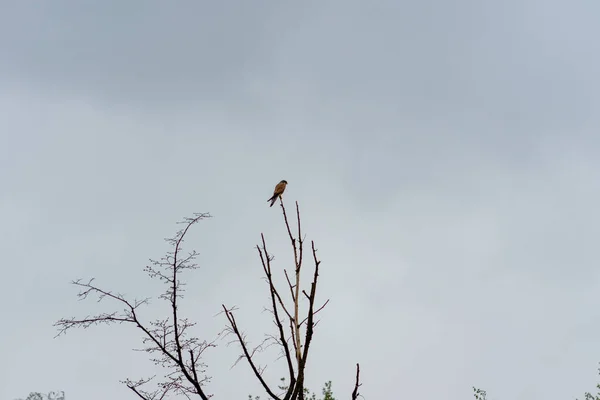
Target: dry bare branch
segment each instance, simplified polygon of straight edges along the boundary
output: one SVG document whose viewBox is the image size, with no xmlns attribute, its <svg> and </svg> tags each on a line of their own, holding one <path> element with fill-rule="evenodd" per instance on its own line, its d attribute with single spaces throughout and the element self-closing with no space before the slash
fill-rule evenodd
<svg viewBox="0 0 600 400">
<path fill-rule="evenodd" d="M 252 355 L 248 350 L 247 344 L 242 335 L 238 327 L 234 316 L 232 312 L 225 307 L 225 305 L 222 305 L 224 311 L 229 321 L 231 330 L 236 337 L 238 342 L 242 348 L 243 356 L 248 362 L 256 377 L 259 381 L 265 390 L 269 395 L 272 399 L 277 400 L 281 400 L 271 389 L 262 376 L 262 372 L 258 366 L 253 362 Z"/>
<path fill-rule="evenodd" d="M 145 333 L 142 340 L 143 348 L 138 350 L 147 352 L 154 363 L 167 369 L 163 380 L 157 384 L 158 388 L 152 392 L 141 389 L 153 379 L 127 380 L 123 382 L 140 398 L 147 400 L 163 400 L 169 393 L 187 397 L 198 396 L 203 400 L 207 400 L 211 397 L 202 388 L 210 379 L 205 373 L 205 366 L 200 360 L 203 353 L 207 348 L 215 347 L 215 341 L 209 342 L 188 335 L 188 331 L 196 324 L 179 316 L 178 301 L 182 296 L 184 283 L 180 281 L 179 276 L 183 271 L 197 269 L 198 265 L 194 261 L 198 254 L 195 250 L 184 255 L 182 245 L 188 232 L 193 225 L 211 215 L 203 213 L 186 218 L 179 223 L 185 226 L 176 233 L 174 237 L 165 240 L 173 247 L 171 251 L 158 261 L 150 260 L 151 264 L 143 269 L 152 278 L 158 279 L 167 285 L 167 289 L 158 298 L 170 302 L 171 314 L 169 318 L 147 322 L 142 321 L 137 312 L 139 307 L 148 303 L 149 299 L 129 301 L 123 295 L 104 290 L 93 284 L 93 279 L 85 283 L 78 279 L 72 283 L 82 289 L 78 295 L 80 300 L 96 294 L 99 302 L 107 298 L 123 306 L 123 310 L 89 316 L 81 319 L 73 318 L 62 318 L 54 324 L 58 330 L 57 338 L 72 328 L 85 328 L 99 324 L 130 323 Z"/>
<path fill-rule="evenodd" d="M 257 246 L 260 258 L 263 266 L 263 270 L 265 274 L 269 284 L 272 306 L 272 310 L 279 335 L 279 340 L 284 352 L 285 358 L 287 363 L 290 382 L 290 386 L 294 385 L 296 380 L 290 350 L 285 336 L 282 322 L 279 316 L 277 304 L 281 306 L 291 323 L 292 323 L 292 317 L 285 306 L 284 303 L 273 282 L 271 267 L 271 259 L 267 251 L 266 242 L 263 234 L 261 234 L 262 244 L 262 249 Z M 292 329 L 291 330 L 292 336 L 294 333 L 293 328 L 293 324 L 291 324 Z"/>
<path fill-rule="evenodd" d="M 352 393 L 352 400 L 356 400 L 360 394 L 358 391 L 358 388 L 363 384 L 360 384 L 360 367 L 358 362 L 356 365 L 356 373 L 355 384 L 354 389 Z"/>
<path fill-rule="evenodd" d="M 297 201 L 296 207 L 297 237 L 292 233 L 285 207 L 282 200 L 280 202 L 284 221 L 294 256 L 294 284 L 285 268 L 283 270 L 293 309 L 287 306 L 279 288 L 275 286 L 272 269 L 272 263 L 273 257 L 268 253 L 265 237 L 261 234 L 261 244 L 257 248 L 271 296 L 271 311 L 277 331 L 277 335 L 269 335 L 270 340 L 275 340 L 282 347 L 282 358 L 285 358 L 289 375 L 289 384 L 282 400 L 304 400 L 304 381 L 306 362 L 315 327 L 314 316 L 328 304 L 329 299 L 319 308 L 315 309 L 316 290 L 318 281 L 320 262 L 317 258 L 314 243 L 312 243 L 312 250 L 315 269 L 309 291 L 301 290 L 301 273 L 303 265 L 303 248 L 304 240 L 302 236 L 300 212 Z M 242 350 L 241 358 L 245 358 L 256 376 L 269 396 L 275 400 L 280 399 L 261 376 L 261 371 L 253 359 L 253 355 L 248 349 L 245 339 L 241 333 L 233 315 L 232 310 L 228 310 L 223 306 L 229 322 L 230 332 L 234 334 Z M 308 300 L 308 310 L 305 316 L 300 317 L 300 304 L 303 299 Z M 284 325 L 289 325 L 293 349 L 290 348 L 285 332 Z M 302 326 L 306 326 L 306 333 L 302 333 Z M 287 317 L 287 324 L 282 318 Z"/>
<path fill-rule="evenodd" d="M 94 295 L 100 301 L 107 299 L 123 309 L 79 318 L 63 318 L 55 323 L 59 337 L 71 328 L 85 328 L 100 324 L 130 324 L 143 332 L 142 348 L 134 350 L 147 352 L 153 363 L 166 369 L 162 378 L 155 383 L 154 377 L 132 381 L 128 379 L 122 382 L 139 398 L 145 400 L 164 400 L 172 394 L 190 399 L 196 397 L 206 400 L 213 396 L 205 393 L 205 385 L 210 379 L 206 374 L 206 366 L 202 361 L 203 352 L 215 346 L 215 340 L 211 342 L 192 336 L 191 332 L 196 324 L 181 316 L 179 301 L 185 293 L 185 283 L 179 278 L 184 271 L 199 268 L 195 261 L 198 254 L 195 250 L 185 254 L 182 246 L 190 228 L 199 221 L 210 216 L 209 214 L 196 214 L 191 218 L 186 218 L 181 222 L 184 226 L 175 236 L 166 240 L 173 249 L 158 261 L 153 260 L 143 269 L 151 279 L 157 279 L 165 284 L 166 290 L 157 297 L 170 303 L 169 317 L 146 322 L 139 315 L 140 306 L 148 304 L 149 299 L 129 300 L 125 295 L 105 290 L 95 285 L 93 278 L 86 282 L 79 280 L 71 282 L 81 290 L 77 295 L 80 301 Z M 319 307 L 315 307 L 320 264 L 314 242 L 310 241 L 314 266 L 310 287 L 302 288 L 302 274 L 304 259 L 304 245 L 299 206 L 296 201 L 296 215 L 297 231 L 291 228 L 282 198 L 280 202 L 283 218 L 294 256 L 294 274 L 292 279 L 286 268 L 281 268 L 286 281 L 281 289 L 277 287 L 272 267 L 273 256 L 268 253 L 265 237 L 261 233 L 261 244 L 256 246 L 270 294 L 270 306 L 266 310 L 271 313 L 276 332 L 266 334 L 266 338 L 257 346 L 251 349 L 234 316 L 235 307 L 229 309 L 222 305 L 223 313 L 227 316 L 228 325 L 218 336 L 232 334 L 234 342 L 240 346 L 242 353 L 234 365 L 242 359 L 246 359 L 251 369 L 267 394 L 274 400 L 304 400 L 305 371 L 315 328 L 319 322 L 314 317 L 328 305 L 328 299 Z M 281 347 L 281 358 L 285 359 L 289 377 L 289 384 L 284 394 L 280 395 L 266 381 L 263 376 L 266 366 L 259 366 L 254 355 L 275 344 Z M 352 396 L 353 400 L 359 396 L 359 365 L 357 364 L 356 382 Z M 155 386 L 153 390 L 145 390 L 151 383 Z"/>
</svg>

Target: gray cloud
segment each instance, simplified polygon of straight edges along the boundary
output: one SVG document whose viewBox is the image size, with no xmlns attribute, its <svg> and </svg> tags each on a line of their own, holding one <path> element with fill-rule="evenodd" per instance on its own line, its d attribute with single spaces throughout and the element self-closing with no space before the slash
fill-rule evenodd
<svg viewBox="0 0 600 400">
<path fill-rule="evenodd" d="M 596 384 L 598 277 L 595 266 L 599 216 L 593 212 L 600 198 L 596 109 L 599 104 L 597 4 L 525 1 L 492 4 L 473 2 L 306 2 L 301 6 L 257 2 L 202 5 L 196 2 L 128 4 L 110 1 L 94 5 L 68 1 L 4 6 L 0 18 L 0 129 L 3 146 L 0 159 L 2 238 L 5 272 L 0 299 L 5 320 L 10 322 L 0 349 L 10 363 L 0 366 L 0 398 L 16 398 L 34 390 L 63 389 L 70 398 L 101 399 L 129 396 L 118 380 L 153 372 L 143 355 L 129 351 L 139 343 L 137 331 L 100 328 L 53 340 L 52 322 L 63 316 L 88 313 L 99 305 L 76 302 L 70 279 L 95 276 L 102 285 L 136 296 L 158 294 L 160 289 L 140 272 L 149 257 L 158 258 L 167 248 L 161 238 L 173 233 L 176 220 L 191 212 L 210 211 L 215 217 L 200 224 L 188 243 L 200 251 L 202 269 L 192 276 L 184 309 L 203 323 L 198 335 L 211 338 L 224 326 L 223 318 L 213 317 L 222 302 L 242 305 L 238 318 L 257 342 L 270 321 L 261 311 L 267 301 L 254 246 L 264 231 L 282 269 L 289 256 L 279 212 L 265 203 L 276 181 L 288 179 L 287 204 L 300 201 L 306 233 L 317 242 L 323 262 L 322 293 L 332 297 L 314 342 L 309 382 L 316 391 L 324 380 L 333 380 L 336 396 L 343 398 L 351 390 L 354 362 L 362 362 L 365 398 L 469 398 L 471 385 L 482 386 L 499 399 L 573 398 Z M 207 358 L 215 398 L 236 398 L 261 391 L 244 365 L 229 369 L 238 351 L 223 344 Z M 147 310 L 149 319 L 161 314 L 162 305 L 155 303 Z M 274 364 L 266 373 L 275 380 L 282 375 Z"/>
</svg>

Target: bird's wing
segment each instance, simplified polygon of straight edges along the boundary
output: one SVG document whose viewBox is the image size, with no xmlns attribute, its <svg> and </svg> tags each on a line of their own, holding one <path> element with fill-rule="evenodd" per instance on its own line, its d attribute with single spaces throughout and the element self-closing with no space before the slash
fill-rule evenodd
<svg viewBox="0 0 600 400">
<path fill-rule="evenodd" d="M 285 189 L 286 186 L 285 183 L 281 182 L 277 184 L 274 191 L 274 195 L 278 195 L 282 193 Z"/>
</svg>

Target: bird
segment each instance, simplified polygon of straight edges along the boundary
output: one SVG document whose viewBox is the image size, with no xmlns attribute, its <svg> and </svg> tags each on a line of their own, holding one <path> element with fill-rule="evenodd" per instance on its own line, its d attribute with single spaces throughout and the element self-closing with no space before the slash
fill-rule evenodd
<svg viewBox="0 0 600 400">
<path fill-rule="evenodd" d="M 273 194 L 273 196 L 266 201 L 271 202 L 270 207 L 272 207 L 277 199 L 277 198 L 281 198 L 283 193 L 285 190 L 288 182 L 285 180 L 281 180 L 275 187 Z"/>
</svg>

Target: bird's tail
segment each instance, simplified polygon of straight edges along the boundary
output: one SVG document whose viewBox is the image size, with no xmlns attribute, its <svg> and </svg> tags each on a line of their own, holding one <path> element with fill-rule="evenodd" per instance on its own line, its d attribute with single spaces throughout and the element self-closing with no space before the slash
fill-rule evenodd
<svg viewBox="0 0 600 400">
<path fill-rule="evenodd" d="M 270 206 L 271 208 L 274 204 L 278 196 L 277 195 L 273 195 L 268 201 L 268 202 L 270 201 L 271 202 Z"/>
</svg>

